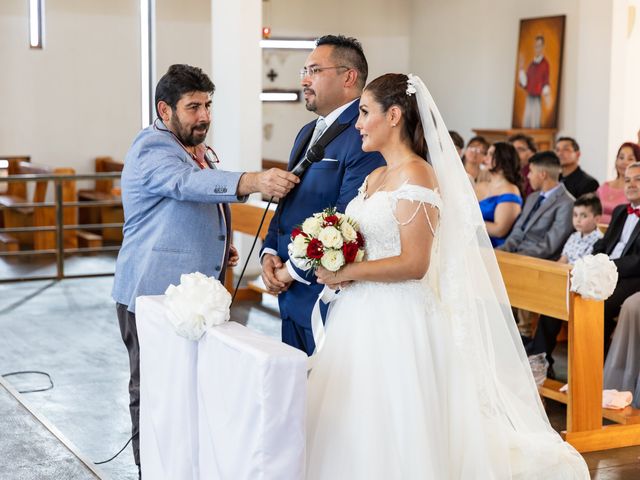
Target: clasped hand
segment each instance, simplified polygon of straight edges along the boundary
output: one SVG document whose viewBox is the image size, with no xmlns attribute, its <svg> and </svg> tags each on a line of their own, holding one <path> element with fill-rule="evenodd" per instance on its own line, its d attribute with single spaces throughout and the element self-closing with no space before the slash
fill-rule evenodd
<svg viewBox="0 0 640 480">
<path fill-rule="evenodd" d="M 335 272 L 333 272 L 319 265 L 316 270 L 317 283 L 323 284 L 334 290 L 340 289 L 352 282 L 345 278 L 344 271 L 344 267 Z"/>
</svg>

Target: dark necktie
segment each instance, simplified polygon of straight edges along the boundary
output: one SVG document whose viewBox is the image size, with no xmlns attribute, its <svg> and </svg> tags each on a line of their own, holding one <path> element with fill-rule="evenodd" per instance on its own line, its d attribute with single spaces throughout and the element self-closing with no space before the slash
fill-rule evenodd
<svg viewBox="0 0 640 480">
<path fill-rule="evenodd" d="M 545 198 L 541 193 L 537 198 L 536 202 L 530 211 L 525 220 L 521 226 L 521 229 L 524 230 L 531 219 L 535 213 L 539 208 L 543 202 Z"/>
</svg>

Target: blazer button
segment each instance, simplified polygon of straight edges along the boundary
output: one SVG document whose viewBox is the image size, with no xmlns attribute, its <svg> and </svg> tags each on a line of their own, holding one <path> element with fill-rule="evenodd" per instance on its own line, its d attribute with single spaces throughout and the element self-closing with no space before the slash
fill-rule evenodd
<svg viewBox="0 0 640 480">
<path fill-rule="evenodd" d="M 218 238 L 218 240 L 223 241 L 224 241 L 226 237 L 224 236 L 226 235 L 219 235 Z"/>
<path fill-rule="evenodd" d="M 221 191 L 221 193 L 225 193 L 227 192 L 227 188 L 222 188 Z"/>
<path fill-rule="evenodd" d="M 221 270 L 221 266 L 216 266 L 215 269 L 215 271 L 219 271 Z"/>
</svg>

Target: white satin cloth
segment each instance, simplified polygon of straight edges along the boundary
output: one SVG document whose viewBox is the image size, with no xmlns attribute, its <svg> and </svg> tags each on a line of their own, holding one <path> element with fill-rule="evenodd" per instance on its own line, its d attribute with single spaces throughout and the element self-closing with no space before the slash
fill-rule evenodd
<svg viewBox="0 0 640 480">
<path fill-rule="evenodd" d="M 140 348 L 140 448 L 143 479 L 160 480 L 238 480 L 269 479 L 298 480 L 304 476 L 305 421 L 307 356 L 302 352 L 232 321 L 210 329 L 200 341 L 190 341 L 176 335 L 166 316 L 171 314 L 163 305 L 163 296 L 138 297 L 136 317 Z"/>
<path fill-rule="evenodd" d="M 324 348 L 318 354 L 308 382 L 307 480 L 386 480 L 390 479 L 503 480 L 589 479 L 588 469 L 579 454 L 550 428 L 534 428 L 541 420 L 535 401 L 524 405 L 516 392 L 505 391 L 488 380 L 476 377 L 477 367 L 472 343 L 461 342 L 452 322 L 451 306 L 442 302 L 437 288 L 442 285 L 433 267 L 424 279 L 399 282 L 356 282 L 343 289 L 328 310 Z M 366 259 L 373 260 L 399 255 L 401 251 L 399 219 L 394 216 L 399 201 L 411 201 L 419 214 L 424 205 L 442 210 L 443 203 L 438 192 L 407 183 L 393 192 L 380 191 L 365 199 L 366 182 L 357 196 L 347 207 L 346 213 L 357 221 L 366 240 Z M 438 265 L 440 233 L 437 227 L 430 265 Z M 514 404 L 529 414 L 520 419 L 511 409 Z M 500 402 L 490 401 L 497 394 L 506 397 Z M 533 382 L 530 371 L 526 380 Z"/>
</svg>

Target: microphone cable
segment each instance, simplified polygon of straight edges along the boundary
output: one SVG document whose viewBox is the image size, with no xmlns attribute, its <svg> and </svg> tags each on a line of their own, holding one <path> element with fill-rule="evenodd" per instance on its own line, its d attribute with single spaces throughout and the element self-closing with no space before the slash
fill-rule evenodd
<svg viewBox="0 0 640 480">
<path fill-rule="evenodd" d="M 301 161 L 292 168 L 291 173 L 301 178 L 308 167 L 312 164 L 322 160 L 324 153 L 324 146 L 318 143 L 315 143 L 310 147 Z M 268 202 L 264 211 L 250 250 L 236 284 L 232 297 L 231 305 L 232 305 L 236 297 L 241 282 L 260 234 L 268 210 L 275 196 L 272 196 Z"/>
</svg>

